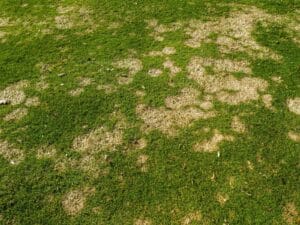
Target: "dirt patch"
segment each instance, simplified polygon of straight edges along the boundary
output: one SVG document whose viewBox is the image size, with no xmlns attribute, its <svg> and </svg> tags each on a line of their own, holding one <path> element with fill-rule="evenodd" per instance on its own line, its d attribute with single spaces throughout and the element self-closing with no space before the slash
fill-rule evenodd
<svg viewBox="0 0 300 225">
<path fill-rule="evenodd" d="M 300 97 L 297 97 L 293 99 L 289 99 L 287 102 L 287 105 L 290 111 L 298 115 L 300 115 Z"/>
<path fill-rule="evenodd" d="M 78 215 L 84 208 L 88 197 L 94 194 L 96 190 L 94 189 L 96 188 L 85 187 L 83 188 L 78 189 L 74 190 L 69 191 L 71 192 L 66 193 L 62 200 L 62 205 L 64 210 L 68 215 L 73 216 Z"/>
<path fill-rule="evenodd" d="M 17 109 L 16 109 L 10 113 L 6 115 L 3 119 L 5 121 L 16 121 L 20 120 L 28 114 L 28 109 L 26 108 L 19 108 Z"/>
<path fill-rule="evenodd" d="M 238 133 L 245 133 L 246 131 L 246 127 L 245 125 L 238 116 L 234 116 L 232 120 L 231 125 L 232 130 Z"/>
<path fill-rule="evenodd" d="M 233 141 L 234 139 L 234 137 L 229 135 L 225 135 L 221 134 L 221 132 L 217 130 L 214 130 L 214 133 L 211 139 L 198 143 L 195 145 L 194 146 L 194 150 L 197 152 L 214 152 L 218 151 L 220 147 L 219 147 L 222 142 L 227 141 Z"/>
<path fill-rule="evenodd" d="M 148 107 L 142 104 L 137 106 L 136 112 L 146 124 L 141 128 L 147 132 L 157 129 L 165 134 L 170 135 L 176 135 L 178 129 L 187 126 L 194 121 L 200 119 L 207 119 L 215 116 L 215 113 L 212 111 L 203 111 L 198 107 L 202 102 L 197 98 L 199 94 L 196 90 L 190 88 L 186 88 L 181 91 L 180 95 L 168 97 L 165 101 L 166 107 L 154 108 Z"/>
<path fill-rule="evenodd" d="M 34 97 L 26 99 L 25 105 L 28 107 L 36 107 L 40 105 L 40 101 L 38 97 Z"/>
<path fill-rule="evenodd" d="M 26 98 L 26 96 L 24 92 L 24 89 L 28 86 L 28 82 L 26 81 L 21 81 L 17 83 L 7 87 L 4 90 L 0 91 L 0 99 L 8 100 L 9 101 L 11 105 L 16 105 L 20 104 L 24 102 Z"/>
<path fill-rule="evenodd" d="M 135 219 L 134 225 L 152 225 L 152 222 L 150 220 L 146 219 L 137 219 L 136 221 Z"/>
<path fill-rule="evenodd" d="M 264 21 L 271 21 L 273 22 L 279 19 L 278 17 L 270 15 L 259 9 L 254 7 L 253 7 L 242 10 L 238 9 L 231 14 L 231 15 L 217 20 L 206 22 L 196 20 L 192 20 L 189 22 L 189 26 L 186 30 L 187 35 L 189 35 L 190 39 L 186 41 L 186 45 L 193 48 L 197 48 L 201 46 L 201 44 L 206 43 L 213 42 L 214 40 L 210 38 L 212 34 L 218 34 L 216 42 L 219 48 L 222 53 L 245 52 L 250 55 L 254 57 L 261 57 L 272 58 L 276 60 L 280 59 L 280 56 L 273 52 L 269 49 L 258 44 L 253 37 L 252 33 L 255 27 L 256 23 Z"/>
<path fill-rule="evenodd" d="M 15 165 L 19 164 L 20 162 L 24 160 L 25 156 L 22 150 L 18 149 L 14 147 L 6 141 L 1 141 L 0 139 L 0 155 L 6 160 L 10 162 L 10 164 Z"/>
<path fill-rule="evenodd" d="M 136 163 L 139 168 L 140 168 L 142 172 L 147 172 L 148 168 L 147 166 L 147 162 L 149 158 L 149 156 L 143 154 L 139 156 Z"/>
<path fill-rule="evenodd" d="M 181 225 L 185 225 L 194 224 L 196 222 L 200 222 L 202 219 L 202 214 L 198 211 L 190 213 L 183 218 L 181 222 Z"/>
<path fill-rule="evenodd" d="M 246 68 L 244 62 L 232 61 L 229 64 L 229 61 L 223 61 L 209 59 L 209 60 L 198 57 L 193 57 L 188 66 L 189 78 L 194 80 L 204 89 L 205 93 L 210 94 L 210 95 L 214 94 L 217 99 L 222 102 L 232 105 L 236 105 L 249 102 L 253 100 L 258 100 L 260 96 L 260 92 L 265 92 L 268 86 L 268 82 L 262 79 L 254 77 L 244 77 L 240 79 L 237 78 L 232 75 L 228 74 L 228 72 L 250 72 L 250 69 Z M 207 65 L 211 65 L 219 73 L 215 75 L 211 75 L 207 73 L 205 67 Z M 214 61 L 217 63 L 212 63 Z M 223 64 L 222 66 L 218 64 Z"/>
<path fill-rule="evenodd" d="M 293 131 L 289 131 L 288 134 L 289 139 L 295 142 L 300 142 L 300 133 L 295 132 Z"/>
<path fill-rule="evenodd" d="M 283 218 L 285 222 L 289 225 L 294 225 L 299 224 L 300 220 L 299 213 L 294 203 L 288 203 L 284 206 L 283 211 Z"/>
</svg>

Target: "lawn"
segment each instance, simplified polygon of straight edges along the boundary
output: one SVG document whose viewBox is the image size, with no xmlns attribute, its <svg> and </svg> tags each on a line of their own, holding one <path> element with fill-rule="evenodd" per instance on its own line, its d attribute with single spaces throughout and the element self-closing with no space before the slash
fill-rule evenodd
<svg viewBox="0 0 300 225">
<path fill-rule="evenodd" d="M 0 224 L 19 225 L 168 225 L 220 225 L 295 225 L 300 223 L 300 6 L 299 0 L 103 0 L 0 0 Z"/>
</svg>

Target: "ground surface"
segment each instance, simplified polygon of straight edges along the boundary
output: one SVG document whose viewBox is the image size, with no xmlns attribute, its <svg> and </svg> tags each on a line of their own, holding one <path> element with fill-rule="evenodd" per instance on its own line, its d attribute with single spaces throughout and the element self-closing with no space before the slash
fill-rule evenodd
<svg viewBox="0 0 300 225">
<path fill-rule="evenodd" d="M 126 1 L 114 0 L 57 1 L 49 0 L 0 0 L 0 224 L 127 224 L 140 225 L 181 224 L 299 224 L 300 198 L 299 194 L 300 88 L 300 2 L 295 0 L 202 0 L 169 0 L 165 1 L 151 0 Z"/>
</svg>

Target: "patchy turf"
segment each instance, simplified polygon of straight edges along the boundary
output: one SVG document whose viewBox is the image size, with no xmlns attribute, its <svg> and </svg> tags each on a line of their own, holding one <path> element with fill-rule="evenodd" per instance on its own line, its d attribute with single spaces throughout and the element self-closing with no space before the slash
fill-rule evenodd
<svg viewBox="0 0 300 225">
<path fill-rule="evenodd" d="M 252 0 L 156 1 L 77 0 L 60 1 L 38 0 L 18 1 L 1 0 L 0 5 L 0 224 L 124 224 L 135 225 L 176 224 L 180 225 L 197 224 L 282 224 L 293 225 L 300 223 L 299 161 L 300 137 L 300 2 L 292 0 Z"/>
</svg>

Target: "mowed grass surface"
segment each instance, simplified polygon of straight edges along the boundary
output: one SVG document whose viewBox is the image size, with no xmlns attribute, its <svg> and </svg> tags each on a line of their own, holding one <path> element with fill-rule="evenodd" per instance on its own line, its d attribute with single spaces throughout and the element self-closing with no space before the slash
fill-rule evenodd
<svg viewBox="0 0 300 225">
<path fill-rule="evenodd" d="M 128 224 L 139 225 L 172 224 L 299 224 L 300 195 L 299 150 L 300 121 L 299 117 L 300 77 L 299 16 L 300 2 L 292 0 L 188 1 L 171 0 L 165 1 L 123 1 L 109 0 L 67 1 L 1 0 L 0 5 L 0 100 L 10 99 L 10 104 L 0 106 L 0 224 Z"/>
</svg>

